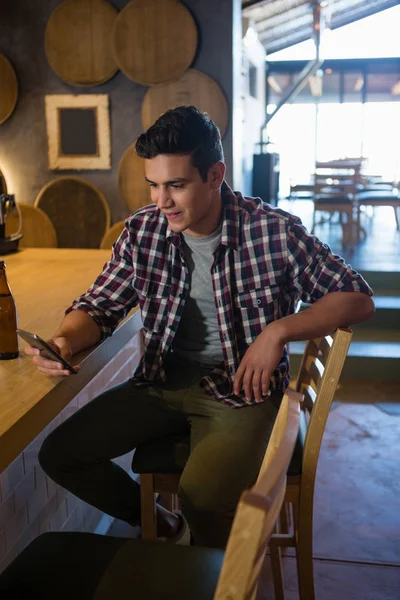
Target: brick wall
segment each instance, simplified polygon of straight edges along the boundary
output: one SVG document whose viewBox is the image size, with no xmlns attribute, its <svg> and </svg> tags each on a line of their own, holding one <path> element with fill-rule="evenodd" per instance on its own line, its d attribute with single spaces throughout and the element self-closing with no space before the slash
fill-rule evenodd
<svg viewBox="0 0 400 600">
<path fill-rule="evenodd" d="M 49 531 L 74 530 L 94 532 L 103 516 L 102 512 L 88 505 L 56 484 L 46 476 L 38 463 L 37 456 L 44 438 L 59 424 L 100 393 L 113 386 L 124 381 L 132 375 L 138 363 L 140 354 L 140 345 L 139 336 L 135 336 L 116 356 L 65 408 L 0 475 L 0 573 L 28 543 L 41 533 Z M 131 453 L 116 460 L 123 468 L 130 469 Z"/>
</svg>

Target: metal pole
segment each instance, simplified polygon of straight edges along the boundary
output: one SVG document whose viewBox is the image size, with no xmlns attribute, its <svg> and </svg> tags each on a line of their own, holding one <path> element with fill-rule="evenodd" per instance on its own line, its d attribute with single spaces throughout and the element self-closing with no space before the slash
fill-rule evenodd
<svg viewBox="0 0 400 600">
<path fill-rule="evenodd" d="M 265 122 L 263 124 L 260 129 L 260 142 L 259 142 L 261 151 L 264 144 L 264 131 L 268 124 L 281 108 L 285 104 L 299 93 L 306 83 L 309 77 L 315 74 L 317 70 L 321 67 L 324 62 L 320 55 L 320 50 L 321 34 L 324 27 L 324 9 L 326 2 L 320 0 L 316 0 L 313 4 L 313 34 L 316 50 L 316 57 L 305 66 L 293 84 L 283 96 L 272 113 L 266 116 Z"/>
</svg>

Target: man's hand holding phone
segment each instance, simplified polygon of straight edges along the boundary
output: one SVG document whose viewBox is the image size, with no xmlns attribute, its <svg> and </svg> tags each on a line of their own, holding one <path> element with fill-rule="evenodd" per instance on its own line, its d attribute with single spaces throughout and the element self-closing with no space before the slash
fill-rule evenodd
<svg viewBox="0 0 400 600">
<path fill-rule="evenodd" d="M 71 365 L 70 362 L 72 356 L 69 344 L 67 338 L 63 337 L 56 337 L 51 339 L 46 342 L 38 336 L 22 330 L 18 330 L 18 334 L 29 344 L 25 349 L 25 353 L 32 357 L 33 362 L 39 370 L 46 375 L 52 377 L 61 377 L 68 376 L 79 371 L 80 367 Z"/>
</svg>

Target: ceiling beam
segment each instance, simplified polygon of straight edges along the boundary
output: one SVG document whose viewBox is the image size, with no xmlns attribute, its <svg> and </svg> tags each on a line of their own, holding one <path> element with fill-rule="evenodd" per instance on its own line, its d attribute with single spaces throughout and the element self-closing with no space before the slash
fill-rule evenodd
<svg viewBox="0 0 400 600">
<path fill-rule="evenodd" d="M 268 33 L 268 31 L 273 29 L 283 24 L 289 25 L 297 23 L 298 20 L 304 18 L 304 16 L 308 15 L 312 22 L 312 13 L 311 9 L 307 6 L 301 6 L 270 18 L 267 20 L 260 21 L 255 23 L 255 28 L 258 33 L 260 38 L 262 37 L 263 33 Z"/>
<path fill-rule="evenodd" d="M 398 5 L 399 4 L 398 0 L 378 0 L 378 1 L 367 3 L 364 2 L 359 4 L 358 7 L 349 10 L 345 10 L 338 12 L 334 11 L 331 18 L 330 28 L 335 29 L 372 15 L 387 9 Z"/>
<path fill-rule="evenodd" d="M 304 35 L 304 30 L 293 31 L 284 38 L 278 39 L 280 38 L 274 39 L 269 41 L 268 44 L 264 44 L 267 54 L 267 60 L 269 55 L 297 44 L 302 42 L 312 37 L 312 28 L 309 34 Z"/>
<path fill-rule="evenodd" d="M 264 46 L 269 54 L 312 38 L 312 12 L 309 8 L 310 1 L 296 6 L 270 18 L 255 21 L 255 27 L 258 33 L 260 41 Z M 335 29 L 372 15 L 399 4 L 398 0 L 338 0 L 331 5 L 331 17 L 329 27 Z M 284 2 L 279 2 L 281 9 Z"/>
<path fill-rule="evenodd" d="M 262 44 L 266 44 L 270 40 L 274 40 L 299 31 L 303 31 L 311 36 L 313 29 L 313 18 L 312 14 L 305 14 L 294 22 L 283 22 L 278 26 L 268 29 L 261 33 L 259 33 L 259 39 Z"/>
<path fill-rule="evenodd" d="M 311 0 L 266 0 L 249 7 L 247 6 L 242 9 L 243 16 L 250 17 L 257 21 L 267 19 L 302 5 L 309 5 Z"/>
</svg>

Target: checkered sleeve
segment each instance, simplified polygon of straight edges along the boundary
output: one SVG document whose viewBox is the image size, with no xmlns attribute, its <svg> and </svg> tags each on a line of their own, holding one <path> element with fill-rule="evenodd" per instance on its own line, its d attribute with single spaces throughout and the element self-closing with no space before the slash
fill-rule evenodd
<svg viewBox="0 0 400 600">
<path fill-rule="evenodd" d="M 92 317 L 101 330 L 101 340 L 112 334 L 118 324 L 138 302 L 138 297 L 132 285 L 134 273 L 134 267 L 132 259 L 131 240 L 126 227 L 117 241 L 113 246 L 112 254 L 110 260 L 105 264 L 101 273 L 86 293 L 77 298 L 67 310 L 66 314 L 77 309 L 82 310 Z"/>
<path fill-rule="evenodd" d="M 312 303 L 323 297 L 326 293 L 339 291 L 346 292 L 361 292 L 371 296 L 373 292 L 361 275 L 345 263 L 344 259 L 337 255 L 334 255 L 328 245 L 320 241 L 317 237 L 310 235 L 297 217 L 292 217 L 288 220 L 287 255 L 287 270 L 286 275 L 289 288 L 296 293 L 303 302 Z"/>
</svg>

